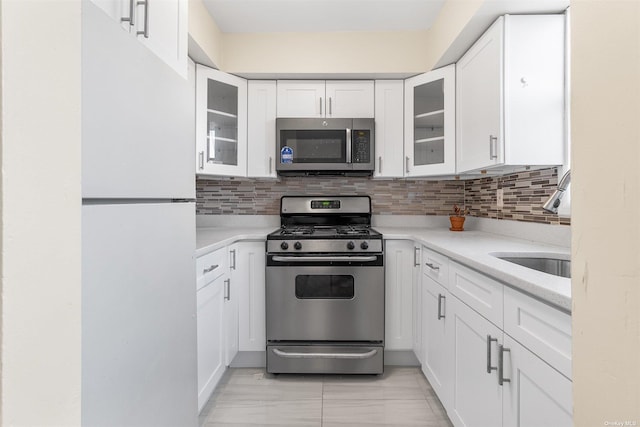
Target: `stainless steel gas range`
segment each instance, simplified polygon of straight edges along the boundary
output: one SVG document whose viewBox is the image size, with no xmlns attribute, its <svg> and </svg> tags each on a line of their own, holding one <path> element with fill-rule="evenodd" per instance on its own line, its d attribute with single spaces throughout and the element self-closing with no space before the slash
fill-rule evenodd
<svg viewBox="0 0 640 427">
<path fill-rule="evenodd" d="M 381 234 L 371 228 L 371 202 L 369 196 L 284 196 L 281 200 L 281 228 L 267 236 L 266 299 L 267 373 L 300 373 L 381 374 L 383 370 L 385 292 L 383 243 Z"/>
</svg>

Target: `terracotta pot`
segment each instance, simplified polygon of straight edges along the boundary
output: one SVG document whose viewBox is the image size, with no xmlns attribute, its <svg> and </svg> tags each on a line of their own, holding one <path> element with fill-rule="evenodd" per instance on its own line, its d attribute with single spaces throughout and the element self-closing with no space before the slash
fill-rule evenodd
<svg viewBox="0 0 640 427">
<path fill-rule="evenodd" d="M 451 227 L 450 230 L 453 231 L 464 231 L 464 225 L 465 217 L 463 216 L 450 216 Z"/>
</svg>

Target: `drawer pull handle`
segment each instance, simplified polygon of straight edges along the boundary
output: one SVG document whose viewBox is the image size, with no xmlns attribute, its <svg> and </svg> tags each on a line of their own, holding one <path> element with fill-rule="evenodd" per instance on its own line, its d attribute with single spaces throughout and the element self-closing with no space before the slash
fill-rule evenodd
<svg viewBox="0 0 640 427">
<path fill-rule="evenodd" d="M 510 348 L 504 348 L 503 345 L 499 345 L 498 362 L 498 382 L 500 386 L 503 386 L 504 381 L 505 382 L 510 382 L 511 380 L 507 378 L 504 378 L 504 352 L 510 352 Z"/>
<path fill-rule="evenodd" d="M 224 297 L 225 300 L 230 300 L 230 279 L 226 279 L 224 282 L 225 286 L 225 290 Z"/>
<path fill-rule="evenodd" d="M 440 269 L 440 267 L 431 263 L 425 263 L 425 265 L 429 267 L 431 269 L 435 271 L 439 271 Z"/>
<path fill-rule="evenodd" d="M 486 369 L 489 374 L 494 370 L 498 370 L 498 367 L 495 367 L 491 366 L 491 342 L 495 341 L 496 342 L 498 341 L 497 338 L 492 338 L 491 335 L 487 335 L 486 341 L 487 345 L 487 364 Z"/>
<path fill-rule="evenodd" d="M 418 247 L 414 247 L 414 266 L 419 266 L 419 252 L 420 248 Z"/>
<path fill-rule="evenodd" d="M 445 318 L 445 316 L 442 312 L 443 301 L 445 301 L 446 297 L 445 295 L 439 294 L 438 295 L 438 320 Z"/>
<path fill-rule="evenodd" d="M 212 265 L 208 268 L 206 268 L 203 270 L 203 274 L 205 274 L 210 272 L 218 268 L 220 266 L 218 265 Z"/>
</svg>

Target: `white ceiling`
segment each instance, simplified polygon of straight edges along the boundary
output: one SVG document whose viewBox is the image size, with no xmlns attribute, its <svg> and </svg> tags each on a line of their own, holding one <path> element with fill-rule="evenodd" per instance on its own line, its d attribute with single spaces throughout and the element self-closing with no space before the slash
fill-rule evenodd
<svg viewBox="0 0 640 427">
<path fill-rule="evenodd" d="M 222 31 L 229 33 L 296 32 L 372 31 L 426 30 L 430 28 L 437 16 L 445 0 L 203 0 L 207 9 Z"/>
</svg>

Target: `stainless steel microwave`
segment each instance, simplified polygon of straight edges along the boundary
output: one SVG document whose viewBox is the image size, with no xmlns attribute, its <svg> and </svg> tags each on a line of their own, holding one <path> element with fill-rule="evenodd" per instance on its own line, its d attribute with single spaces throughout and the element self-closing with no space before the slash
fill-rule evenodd
<svg viewBox="0 0 640 427">
<path fill-rule="evenodd" d="M 335 118 L 277 118 L 276 123 L 276 169 L 279 174 L 288 175 L 314 175 L 319 174 L 354 175 L 371 175 L 375 167 L 374 140 L 374 118 L 353 119 Z"/>
</svg>

